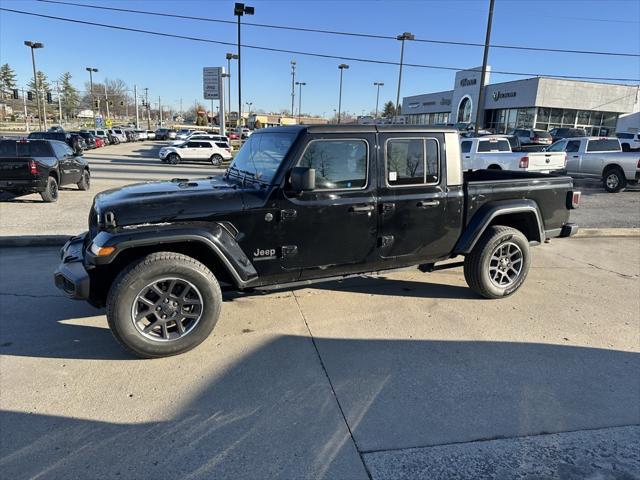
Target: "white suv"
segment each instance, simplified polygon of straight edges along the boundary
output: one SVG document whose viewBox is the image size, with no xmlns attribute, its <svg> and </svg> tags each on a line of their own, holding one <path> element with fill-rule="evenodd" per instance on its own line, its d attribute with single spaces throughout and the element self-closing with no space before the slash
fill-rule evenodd
<svg viewBox="0 0 640 480">
<path fill-rule="evenodd" d="M 229 139 L 225 136 L 213 134 L 202 134 L 194 133 L 188 137 L 184 140 L 177 140 L 172 142 L 171 145 L 173 146 L 181 144 L 187 141 L 191 141 L 210 140 L 216 142 L 221 142 L 227 144 L 228 148 L 230 144 Z"/>
<path fill-rule="evenodd" d="M 174 145 L 161 148 L 159 152 L 159 157 L 163 163 L 177 164 L 184 160 L 193 161 L 206 160 L 210 161 L 212 165 L 219 166 L 223 160 L 231 160 L 233 157 L 229 147 L 223 142 L 219 142 L 208 140 L 191 140 L 178 145 Z"/>
<path fill-rule="evenodd" d="M 124 143 L 128 141 L 126 135 L 122 129 L 108 129 L 107 131 L 112 135 L 118 139 L 121 143 Z"/>
</svg>

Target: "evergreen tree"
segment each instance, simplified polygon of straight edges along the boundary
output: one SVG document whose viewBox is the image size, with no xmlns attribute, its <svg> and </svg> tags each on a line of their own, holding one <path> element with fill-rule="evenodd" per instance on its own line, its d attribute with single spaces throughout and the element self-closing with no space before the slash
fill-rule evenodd
<svg viewBox="0 0 640 480">
<path fill-rule="evenodd" d="M 11 68 L 7 62 L 0 67 L 0 98 L 3 98 L 11 96 L 12 90 L 16 88 L 16 75 L 12 68 Z"/>
<path fill-rule="evenodd" d="M 64 72 L 59 79 L 60 85 L 60 92 L 63 115 L 67 118 L 71 117 L 75 114 L 80 102 L 80 98 L 78 90 L 71 84 L 72 75 L 68 72 Z"/>
<path fill-rule="evenodd" d="M 393 102 L 391 101 L 387 101 L 384 105 L 383 112 L 382 116 L 387 117 L 391 117 L 395 116 L 396 112 L 395 106 Z"/>
<path fill-rule="evenodd" d="M 42 96 L 42 92 L 50 92 L 51 88 L 47 78 L 45 74 L 41 71 L 37 71 L 36 75 L 38 79 L 38 90 Z M 36 92 L 36 85 L 32 76 L 28 84 L 28 89 L 33 92 Z"/>
</svg>

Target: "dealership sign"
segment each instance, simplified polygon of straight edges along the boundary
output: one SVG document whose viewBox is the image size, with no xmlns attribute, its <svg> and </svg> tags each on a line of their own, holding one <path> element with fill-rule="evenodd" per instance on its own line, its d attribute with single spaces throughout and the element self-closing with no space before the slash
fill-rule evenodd
<svg viewBox="0 0 640 480">
<path fill-rule="evenodd" d="M 221 67 L 203 67 L 203 85 L 204 99 L 211 100 L 220 100 L 221 82 Z"/>
<path fill-rule="evenodd" d="M 464 87 L 476 85 L 477 81 L 477 79 L 475 78 L 470 78 L 472 79 L 466 78 L 462 78 L 459 83 L 461 87 Z"/>
<path fill-rule="evenodd" d="M 516 97 L 516 93 L 515 91 L 511 92 L 505 92 L 495 91 L 492 93 L 492 97 L 494 101 L 497 101 L 501 99 L 506 98 Z"/>
</svg>

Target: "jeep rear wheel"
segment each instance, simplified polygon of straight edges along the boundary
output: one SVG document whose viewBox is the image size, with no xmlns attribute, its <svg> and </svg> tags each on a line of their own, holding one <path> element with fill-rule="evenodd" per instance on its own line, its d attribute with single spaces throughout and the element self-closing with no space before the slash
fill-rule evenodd
<svg viewBox="0 0 640 480">
<path fill-rule="evenodd" d="M 188 351 L 203 342 L 214 328 L 219 316 L 222 300 L 219 284 L 214 276 L 206 266 L 191 257 L 173 252 L 159 252 L 150 254 L 131 265 L 120 273 L 110 289 L 107 301 L 107 319 L 113 335 L 127 349 L 142 358 L 154 358 L 175 355 Z"/>
<path fill-rule="evenodd" d="M 58 198 L 59 189 L 58 188 L 58 183 L 55 177 L 49 176 L 47 180 L 46 187 L 44 191 L 40 192 L 41 197 L 44 202 L 51 203 L 56 202 Z"/>
<path fill-rule="evenodd" d="M 464 264 L 464 273 L 466 281 L 470 288 L 483 297 L 493 299 L 509 296 L 519 289 L 526 279 L 530 265 L 529 244 L 527 239 L 522 232 L 511 227 L 499 226 L 491 226 L 484 233 L 471 252 L 466 256 Z"/>
</svg>

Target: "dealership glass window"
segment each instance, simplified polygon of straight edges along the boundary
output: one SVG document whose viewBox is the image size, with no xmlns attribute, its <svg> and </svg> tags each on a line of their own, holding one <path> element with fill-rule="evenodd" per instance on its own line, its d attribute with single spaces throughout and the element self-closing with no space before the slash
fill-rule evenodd
<svg viewBox="0 0 640 480">
<path fill-rule="evenodd" d="M 602 124 L 603 126 L 612 127 L 616 128 L 615 127 L 617 123 L 618 118 L 618 114 L 613 112 L 603 112 L 603 117 Z"/>
<path fill-rule="evenodd" d="M 554 108 L 551 110 L 549 123 L 556 124 L 560 125 L 562 122 L 562 114 L 563 110 Z"/>
<path fill-rule="evenodd" d="M 457 122 L 470 122 L 471 120 L 472 103 L 470 97 L 465 97 L 461 102 L 458 109 L 458 113 Z"/>
<path fill-rule="evenodd" d="M 533 121 L 535 112 L 535 108 L 521 108 L 517 110 L 517 114 L 516 127 L 519 128 L 529 128 L 533 127 Z"/>
<path fill-rule="evenodd" d="M 543 123 L 547 123 L 549 122 L 550 114 L 550 110 L 552 109 L 546 108 L 538 108 L 537 117 L 537 121 Z"/>
<path fill-rule="evenodd" d="M 580 125 L 589 125 L 590 123 L 590 116 L 591 112 L 586 110 L 579 110 L 578 113 L 577 120 L 577 124 Z"/>
<path fill-rule="evenodd" d="M 568 109 L 564 109 L 563 112 L 562 118 L 562 122 L 563 126 L 574 126 L 576 120 L 577 110 Z"/>
<path fill-rule="evenodd" d="M 594 126 L 599 126 L 601 123 L 603 115 L 603 112 L 595 111 L 591 113 L 591 120 L 590 124 Z"/>
</svg>

